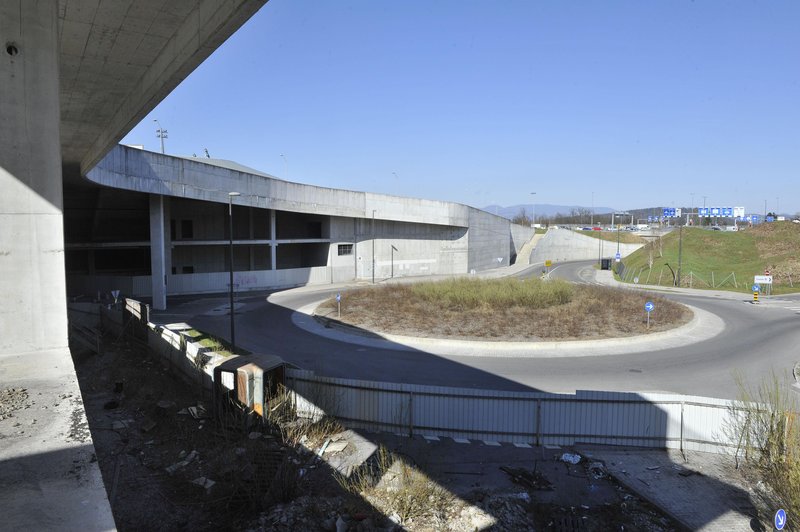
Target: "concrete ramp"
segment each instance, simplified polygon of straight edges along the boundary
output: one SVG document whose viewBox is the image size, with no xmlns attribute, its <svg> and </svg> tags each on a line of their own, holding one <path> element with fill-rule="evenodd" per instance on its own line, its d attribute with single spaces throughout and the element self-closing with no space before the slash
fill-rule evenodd
<svg viewBox="0 0 800 532">
<path fill-rule="evenodd" d="M 540 233 L 538 234 L 534 234 L 530 240 L 524 244 L 518 253 L 515 265 L 520 264 L 528 265 L 532 263 L 531 258 L 532 253 L 538 243 L 547 233 L 542 234 Z"/>
<path fill-rule="evenodd" d="M 617 251 L 617 243 L 587 236 L 571 230 L 551 228 L 536 245 L 530 257 L 530 263 L 537 263 L 546 261 L 561 262 L 583 260 L 591 260 L 601 258 L 613 258 Z M 623 258 L 641 248 L 645 244 L 626 244 L 620 243 L 619 252 Z"/>
</svg>

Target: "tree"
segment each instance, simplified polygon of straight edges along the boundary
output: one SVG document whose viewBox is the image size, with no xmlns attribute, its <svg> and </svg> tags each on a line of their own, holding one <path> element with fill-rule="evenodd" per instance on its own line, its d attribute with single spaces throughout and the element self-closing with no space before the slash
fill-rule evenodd
<svg viewBox="0 0 800 532">
<path fill-rule="evenodd" d="M 520 225 L 529 226 L 532 224 L 532 219 L 529 217 L 527 215 L 524 207 L 520 207 L 520 212 L 511 219 L 512 223 Z"/>
</svg>

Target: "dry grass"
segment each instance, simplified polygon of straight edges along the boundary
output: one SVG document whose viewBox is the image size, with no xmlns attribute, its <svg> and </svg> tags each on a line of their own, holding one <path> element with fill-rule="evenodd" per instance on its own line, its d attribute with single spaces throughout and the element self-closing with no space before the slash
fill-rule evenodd
<svg viewBox="0 0 800 532">
<path fill-rule="evenodd" d="M 798 515 L 800 511 L 800 415 L 796 398 L 791 390 L 788 375 L 779 376 L 773 372 L 770 378 L 764 380 L 756 387 L 749 387 L 740 373 L 735 376 L 740 392 L 739 397 L 730 410 L 730 421 L 727 432 L 728 437 L 737 442 L 736 457 L 744 456 L 746 465 L 757 481 L 755 492 L 766 509 L 765 519 L 769 520 L 775 508 L 784 508 L 789 515 Z"/>
<path fill-rule="evenodd" d="M 394 454 L 381 445 L 374 458 L 347 477 L 342 475 L 337 475 L 337 480 L 342 487 L 349 492 L 362 496 L 386 515 L 395 514 L 399 517 L 402 524 L 421 518 L 427 518 L 437 525 L 444 527 L 456 508 L 460 506 L 457 497 L 432 480 L 419 469 L 410 464 L 401 457 Z"/>
<path fill-rule="evenodd" d="M 512 279 L 490 280 L 461 279 L 454 281 L 405 285 L 392 285 L 354 290 L 343 294 L 341 321 L 364 330 L 422 337 L 446 337 L 491 340 L 538 340 L 589 339 L 628 336 L 669 329 L 687 322 L 692 314 L 686 307 L 652 294 L 595 286 L 572 285 L 561 281 L 520 280 Z M 318 308 L 318 313 L 335 316 L 336 302 L 332 299 Z M 647 329 L 644 305 L 647 300 L 655 302 L 655 308 L 650 317 L 650 328 Z"/>
</svg>

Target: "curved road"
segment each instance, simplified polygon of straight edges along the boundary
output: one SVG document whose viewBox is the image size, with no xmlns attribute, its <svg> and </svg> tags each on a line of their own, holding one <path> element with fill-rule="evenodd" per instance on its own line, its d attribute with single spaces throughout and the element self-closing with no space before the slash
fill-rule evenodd
<svg viewBox="0 0 800 532">
<path fill-rule="evenodd" d="M 800 296 L 776 296 L 760 305 L 753 305 L 746 294 L 692 295 L 684 293 L 663 293 L 659 295 L 703 309 L 722 318 L 726 328 L 714 338 L 684 347 L 661 349 L 656 345 L 631 354 L 617 355 L 550 358 L 435 355 L 421 350 L 398 346 L 384 347 L 352 344 L 312 334 L 296 326 L 292 318 L 296 310 L 322 300 L 346 288 L 340 287 L 305 288 L 241 298 L 237 304 L 236 325 L 237 344 L 251 351 L 277 354 L 288 362 L 323 375 L 360 379 L 472 388 L 573 393 L 576 389 L 616 391 L 658 391 L 734 399 L 739 393 L 732 373 L 737 370 L 751 383 L 757 383 L 773 371 L 789 371 L 800 355 L 796 347 L 800 342 Z M 185 321 L 216 336 L 229 337 L 228 315 L 207 311 L 226 304 L 224 295 L 171 304 L 170 312 L 156 315 L 160 322 Z M 595 273 L 590 262 L 560 264 L 551 274 L 576 282 L 594 282 Z M 540 266 L 534 266 L 519 276 L 538 274 Z"/>
</svg>

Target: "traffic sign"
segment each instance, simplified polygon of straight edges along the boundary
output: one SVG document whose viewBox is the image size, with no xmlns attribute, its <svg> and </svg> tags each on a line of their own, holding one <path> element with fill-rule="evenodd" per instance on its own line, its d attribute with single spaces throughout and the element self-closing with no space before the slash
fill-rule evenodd
<svg viewBox="0 0 800 532">
<path fill-rule="evenodd" d="M 646 312 L 650 313 L 651 312 L 654 310 L 654 306 L 653 302 L 649 301 L 647 303 L 646 301 L 645 308 Z"/>
<path fill-rule="evenodd" d="M 615 260 L 616 262 L 620 262 L 621 260 L 621 255 L 618 251 L 615 255 Z"/>
<path fill-rule="evenodd" d="M 761 289 L 759 284 L 754 284 L 752 287 L 752 291 L 755 292 L 760 292 Z"/>
<path fill-rule="evenodd" d="M 787 517 L 785 509 L 779 509 L 776 513 L 774 517 L 774 525 L 777 530 L 783 530 L 785 526 L 787 521 Z"/>
<path fill-rule="evenodd" d="M 547 260 L 545 261 L 545 265 L 547 268 L 551 267 L 552 263 L 551 260 Z"/>
<path fill-rule="evenodd" d="M 758 275 L 754 276 L 754 283 L 757 284 L 772 284 L 773 278 L 771 275 L 767 274 L 768 275 Z"/>
<path fill-rule="evenodd" d="M 341 294 L 339 293 L 336 294 L 336 299 L 337 303 L 341 302 Z"/>
</svg>

